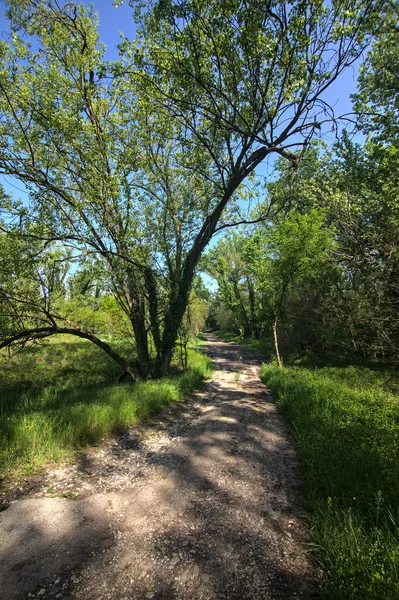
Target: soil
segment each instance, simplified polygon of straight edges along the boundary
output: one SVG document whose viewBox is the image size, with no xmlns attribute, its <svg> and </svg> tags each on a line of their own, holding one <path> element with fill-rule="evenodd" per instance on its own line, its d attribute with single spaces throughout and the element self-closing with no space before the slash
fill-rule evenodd
<svg viewBox="0 0 399 600">
<path fill-rule="evenodd" d="M 5 508 L 0 514 L 0 587 L 3 599 L 42 598 L 101 600 L 111 599 L 198 600 L 247 600 L 289 600 L 314 598 L 311 567 L 306 551 L 307 531 L 298 515 L 303 514 L 297 458 L 288 427 L 278 412 L 270 393 L 259 380 L 259 359 L 232 343 L 225 343 L 208 333 L 207 352 L 215 363 L 216 369 L 212 379 L 185 401 L 163 412 L 158 418 L 79 456 L 76 463 L 63 466 L 26 481 L 19 489 L 10 489 L 2 495 Z"/>
</svg>

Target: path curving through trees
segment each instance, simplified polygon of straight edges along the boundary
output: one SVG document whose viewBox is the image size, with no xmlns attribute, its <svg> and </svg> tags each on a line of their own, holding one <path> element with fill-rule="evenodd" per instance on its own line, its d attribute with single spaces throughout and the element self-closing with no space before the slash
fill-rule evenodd
<svg viewBox="0 0 399 600">
<path fill-rule="evenodd" d="M 297 516 L 302 512 L 296 455 L 287 427 L 258 375 L 259 361 L 235 344 L 223 342 L 209 333 L 207 351 L 216 364 L 213 379 L 185 402 L 170 409 L 158 420 L 139 427 L 97 452 L 86 452 L 76 465 L 52 471 L 28 497 L 13 503 L 0 514 L 0 589 L 7 600 L 27 598 L 158 600 L 187 599 L 288 600 L 309 598 L 312 594 L 310 566 L 305 552 L 306 530 Z"/>
</svg>

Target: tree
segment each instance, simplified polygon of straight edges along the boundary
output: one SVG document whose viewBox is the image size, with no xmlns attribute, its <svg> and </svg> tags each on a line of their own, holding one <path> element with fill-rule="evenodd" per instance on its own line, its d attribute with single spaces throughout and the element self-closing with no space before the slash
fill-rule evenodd
<svg viewBox="0 0 399 600">
<path fill-rule="evenodd" d="M 389 142 L 397 143 L 399 132 L 399 56 L 398 52 L 399 18 L 399 8 L 396 2 L 390 2 L 387 7 L 383 21 L 380 25 L 374 42 L 365 62 L 360 70 L 357 93 L 353 95 L 355 109 L 358 115 L 358 125 L 363 132 L 372 134 L 384 143 Z"/>
<path fill-rule="evenodd" d="M 341 356 L 346 354 L 387 359 L 397 361 L 399 344 L 397 309 L 399 284 L 398 252 L 399 210 L 398 151 L 396 145 L 384 145 L 369 139 L 363 146 L 352 142 L 344 132 L 339 143 L 329 151 L 313 147 L 309 148 L 291 185 L 291 213 L 299 218 L 308 217 L 315 208 L 324 215 L 324 225 L 331 233 L 335 241 L 317 277 L 312 277 L 308 282 L 301 280 L 291 287 L 284 303 L 284 333 L 288 331 L 291 337 L 296 330 L 301 338 L 310 342 L 313 350 L 338 351 Z M 287 176 L 283 169 L 279 178 L 270 185 L 270 192 L 277 196 L 286 196 Z M 277 222 L 275 232 L 281 227 Z"/>
<path fill-rule="evenodd" d="M 368 31 L 381 4 L 377 1 L 335 2 L 327 7 L 319 0 L 294 3 L 245 1 L 217 2 L 179 1 L 153 2 L 137 13 L 141 32 L 134 44 L 125 39 L 121 46 L 121 61 L 107 62 L 97 34 L 97 17 L 80 5 L 42 0 L 27 3 L 15 0 L 9 3 L 14 32 L 11 42 L 0 43 L 0 172 L 20 180 L 31 194 L 19 234 L 38 243 L 42 254 L 55 243 L 69 249 L 72 255 L 96 255 L 102 260 L 114 293 L 131 324 L 138 358 L 128 368 L 143 378 L 167 373 L 200 257 L 214 234 L 247 219 L 241 216 L 238 202 L 257 167 L 271 155 L 282 156 L 296 170 L 302 149 L 333 115 L 322 96 L 330 84 L 358 59 L 368 42 Z M 16 234 L 10 216 L 23 213 L 13 206 L 1 225 L 5 236 Z M 29 324 L 18 322 L 18 339 L 28 340 L 34 334 Z M 11 331 L 3 333 L 3 346 L 17 341 Z M 56 314 L 51 332 L 63 332 Z M 155 359 L 149 353 L 149 336 L 155 347 Z"/>
<path fill-rule="evenodd" d="M 216 279 L 218 286 L 218 291 L 223 301 L 234 317 L 236 327 L 246 338 L 254 335 L 256 327 L 253 311 L 250 311 L 246 297 L 253 293 L 253 285 L 251 279 L 251 271 L 245 261 L 243 254 L 243 246 L 245 243 L 245 238 L 241 235 L 237 233 L 229 236 L 219 241 L 217 245 L 210 250 L 205 257 L 202 264 L 207 273 Z"/>
<path fill-rule="evenodd" d="M 70 255 L 55 247 L 43 250 L 38 243 L 19 235 L 17 231 L 8 227 L 7 235 L 0 235 L 0 262 L 2 266 L 0 272 L 0 340 L 0 349 L 7 346 L 16 346 L 17 349 L 56 334 L 71 334 L 90 341 L 103 350 L 122 367 L 124 373 L 134 376 L 131 367 L 128 362 L 111 348 L 109 344 L 91 332 L 78 325 L 65 315 L 66 280 L 70 265 Z"/>
<path fill-rule="evenodd" d="M 345 139 L 337 148 L 337 157 L 333 163 L 330 177 L 336 188 L 334 202 L 330 204 L 331 217 L 335 222 L 338 244 L 334 256 L 343 274 L 341 288 L 344 293 L 336 304 L 341 307 L 341 311 L 352 324 L 352 347 L 360 354 L 399 359 L 399 332 L 397 314 L 399 294 L 399 181 L 398 177 L 399 153 L 395 145 L 386 146 L 370 141 L 362 147 Z"/>
<path fill-rule="evenodd" d="M 252 260 L 249 266 L 254 272 L 256 283 L 256 287 L 262 294 L 262 310 L 263 316 L 267 321 L 271 321 L 275 351 L 278 365 L 282 368 L 282 362 L 279 348 L 277 326 L 287 298 L 294 288 L 303 289 L 304 283 L 315 279 L 324 270 L 325 262 L 330 254 L 333 242 L 333 232 L 325 226 L 325 214 L 321 209 L 314 208 L 306 214 L 301 214 L 294 210 L 291 211 L 271 227 L 256 233 L 252 240 L 253 247 Z"/>
</svg>

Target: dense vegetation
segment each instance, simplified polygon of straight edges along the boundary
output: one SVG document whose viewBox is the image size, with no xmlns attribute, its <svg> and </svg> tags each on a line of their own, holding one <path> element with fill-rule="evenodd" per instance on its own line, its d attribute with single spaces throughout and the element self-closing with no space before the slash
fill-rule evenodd
<svg viewBox="0 0 399 600">
<path fill-rule="evenodd" d="M 364 66 L 360 69 L 357 92 L 353 97 L 355 131 L 341 131 L 336 142 L 328 147 L 320 140 L 310 142 L 294 175 L 282 161 L 277 163 L 277 177 L 267 185 L 267 207 L 273 204 L 280 209 L 252 229 L 236 229 L 213 246 L 203 261 L 203 268 L 218 282 L 217 292 L 212 296 L 209 323 L 219 334 L 260 352 L 274 364 L 262 366 L 262 379 L 273 393 L 280 409 L 290 423 L 300 456 L 304 491 L 308 503 L 312 553 L 316 562 L 323 598 L 370 600 L 399 597 L 399 523 L 398 519 L 399 409 L 399 197 L 398 22 L 377 35 Z M 254 217 L 255 221 L 263 212 L 260 206 Z"/>
<path fill-rule="evenodd" d="M 399 431 L 399 58 L 399 13 L 396 3 L 387 0 L 287 1 L 153 0 L 144 4 L 131 0 L 137 31 L 134 39 L 121 38 L 118 60 L 107 60 L 98 33 L 98 16 L 84 5 L 43 0 L 7 0 L 11 36 L 0 42 L 0 172 L 23 189 L 22 198 L 0 190 L 0 348 L 1 352 L 0 471 L 32 471 L 129 426 L 189 392 L 209 371 L 209 362 L 189 348 L 189 340 L 205 326 L 262 353 L 270 363 L 262 367 L 262 376 L 292 427 L 300 454 L 314 556 L 325 598 L 367 600 L 399 597 L 398 475 Z M 339 119 L 325 92 L 354 64 L 358 70 L 357 90 L 352 97 L 353 112 Z M 209 277 L 218 283 L 212 292 L 203 284 Z"/>
<path fill-rule="evenodd" d="M 396 145 L 382 143 L 371 137 L 361 146 L 344 135 L 330 151 L 316 143 L 308 149 L 293 181 L 282 165 L 278 179 L 269 185 L 269 194 L 275 199 L 283 196 L 288 198 L 287 208 L 252 232 L 233 233 L 221 241 L 207 254 L 205 268 L 218 280 L 218 293 L 214 300 L 215 326 L 255 338 L 271 338 L 271 331 L 275 334 L 275 351 L 291 357 L 305 352 L 319 356 L 334 353 L 347 359 L 381 359 L 397 363 L 399 356 L 399 325 L 398 312 L 399 290 L 399 152 Z"/>
</svg>

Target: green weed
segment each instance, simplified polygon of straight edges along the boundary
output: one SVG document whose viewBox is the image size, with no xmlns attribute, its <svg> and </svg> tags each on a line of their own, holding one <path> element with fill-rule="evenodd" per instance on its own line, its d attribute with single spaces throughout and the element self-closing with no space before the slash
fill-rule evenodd
<svg viewBox="0 0 399 600">
<path fill-rule="evenodd" d="M 311 369 L 299 368 L 286 368 L 281 370 L 274 366 L 262 365 L 261 378 L 271 389 L 281 411 L 291 423 L 300 454 L 304 490 L 311 510 L 310 525 L 313 546 L 321 575 L 321 585 L 326 597 L 336 600 L 393 600 L 399 598 L 399 504 L 399 396 L 382 388 L 396 390 L 398 384 L 384 373 L 356 367 Z"/>
</svg>

